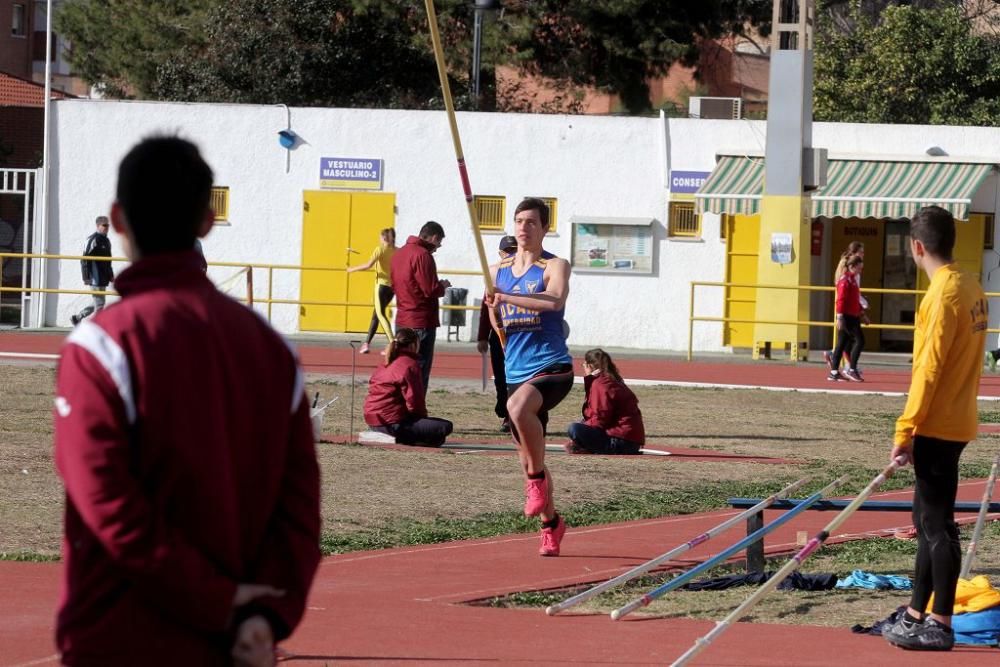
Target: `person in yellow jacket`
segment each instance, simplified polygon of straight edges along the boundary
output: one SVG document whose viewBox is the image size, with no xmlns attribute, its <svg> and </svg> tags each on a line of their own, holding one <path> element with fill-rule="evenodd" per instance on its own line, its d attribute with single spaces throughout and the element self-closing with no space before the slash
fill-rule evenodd
<svg viewBox="0 0 1000 667">
<path fill-rule="evenodd" d="M 953 512 L 957 493 L 959 458 L 966 444 L 976 437 L 978 424 L 977 394 L 988 323 L 988 304 L 977 277 L 961 272 L 951 257 L 956 234 L 952 214 L 936 205 L 922 208 L 910 222 L 911 252 L 918 269 L 925 272 L 931 282 L 918 311 L 914 337 L 912 378 L 906 406 L 897 421 L 891 458 L 913 463 L 916 482 L 913 505 L 913 520 L 919 537 L 910 607 L 899 621 L 883 629 L 883 637 L 892 644 L 910 650 L 949 650 L 955 645 L 951 622 L 961 563 L 961 550 Z M 923 613 L 933 592 L 934 601 L 929 616 Z"/>
<path fill-rule="evenodd" d="M 376 267 L 376 279 L 374 297 L 374 309 L 366 339 L 359 351 L 362 355 L 370 352 L 370 345 L 380 325 L 388 341 L 392 342 L 393 332 L 388 317 L 387 309 L 389 304 L 395 296 L 390 275 L 391 260 L 397 248 L 395 244 L 396 234 L 394 228 L 386 228 L 380 231 L 380 245 L 373 250 L 369 261 L 365 264 L 346 269 L 348 273 L 367 270 Z"/>
</svg>

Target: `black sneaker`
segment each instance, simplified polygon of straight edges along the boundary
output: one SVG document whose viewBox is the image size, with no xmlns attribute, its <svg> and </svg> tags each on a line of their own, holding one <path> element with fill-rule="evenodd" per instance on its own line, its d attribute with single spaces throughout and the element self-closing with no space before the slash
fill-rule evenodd
<svg viewBox="0 0 1000 667">
<path fill-rule="evenodd" d="M 843 379 L 840 372 L 836 370 L 832 370 L 828 375 L 827 378 L 828 381 L 839 381 Z"/>
<path fill-rule="evenodd" d="M 71 322 L 73 326 L 77 326 L 80 321 L 80 317 L 79 316 L 75 314 L 71 316 Z"/>
<path fill-rule="evenodd" d="M 499 428 L 500 432 L 509 433 L 511 429 L 511 425 L 509 419 L 505 418 L 502 422 Z"/>
<path fill-rule="evenodd" d="M 951 651 L 955 643 L 953 630 L 931 618 L 927 618 L 922 624 L 914 625 L 909 631 L 902 627 L 897 630 L 895 624 L 883 630 L 883 636 L 889 643 L 906 650 Z"/>
<path fill-rule="evenodd" d="M 905 614 L 901 611 L 895 621 L 882 626 L 881 633 L 884 638 L 891 642 L 889 635 L 903 636 L 910 633 L 916 628 L 922 625 L 922 621 L 912 621 L 907 618 Z"/>
</svg>

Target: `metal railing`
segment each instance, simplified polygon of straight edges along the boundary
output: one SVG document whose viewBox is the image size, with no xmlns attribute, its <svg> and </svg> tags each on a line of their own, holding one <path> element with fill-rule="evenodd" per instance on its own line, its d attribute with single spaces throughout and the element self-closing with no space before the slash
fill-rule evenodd
<svg viewBox="0 0 1000 667">
<path fill-rule="evenodd" d="M 322 301 L 278 298 L 274 298 L 274 271 L 313 271 L 346 272 L 346 268 L 319 266 L 241 262 L 210 261 L 206 263 L 210 267 L 226 267 L 240 269 L 237 273 L 227 278 L 225 282 L 241 275 L 245 275 L 246 285 L 246 296 L 236 299 L 248 305 L 266 304 L 266 315 L 269 322 L 272 316 L 272 305 L 371 307 L 374 304 L 370 301 L 361 302 L 343 301 Z M 120 262 L 130 262 L 126 257 L 99 257 L 76 255 L 33 253 L 0 253 L 0 268 L 5 259 L 30 259 Z M 0 269 L 0 293 L 45 293 L 79 295 L 104 295 L 119 296 L 115 290 L 100 291 L 88 289 L 38 288 L 28 286 L 10 287 L 2 285 L 2 269 Z M 264 299 L 254 295 L 254 271 L 266 271 L 267 295 Z M 438 271 L 440 276 L 481 276 L 481 272 L 469 270 L 448 269 Z M 441 310 L 457 310 L 478 311 L 482 307 L 478 305 L 438 305 Z"/>
<path fill-rule="evenodd" d="M 695 322 L 713 322 L 725 324 L 761 324 L 832 328 L 836 337 L 836 321 L 746 319 L 729 317 L 699 316 L 695 314 L 696 287 L 732 288 L 792 290 L 815 292 L 835 292 L 835 288 L 830 286 L 757 284 L 749 283 L 703 281 L 691 281 L 690 286 L 689 318 L 687 360 L 691 361 L 693 357 L 693 335 Z M 889 294 L 919 296 L 925 294 L 927 290 L 918 290 L 879 288 L 864 288 L 864 294 Z M 862 325 L 867 329 L 915 331 L 915 324 L 873 324 Z M 988 298 L 1000 297 L 1000 292 L 986 292 L 984 296 Z M 987 333 L 1000 333 L 1000 328 L 986 329 Z"/>
</svg>

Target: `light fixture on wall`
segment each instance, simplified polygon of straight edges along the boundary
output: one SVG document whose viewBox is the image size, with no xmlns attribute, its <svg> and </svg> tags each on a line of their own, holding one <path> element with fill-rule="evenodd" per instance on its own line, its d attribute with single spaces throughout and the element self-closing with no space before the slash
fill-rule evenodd
<svg viewBox="0 0 1000 667">
<path fill-rule="evenodd" d="M 278 131 L 279 141 L 280 145 L 285 148 L 290 150 L 294 148 L 299 140 L 298 136 L 292 129 L 286 129 Z"/>
<path fill-rule="evenodd" d="M 937 157 L 947 156 L 948 154 L 944 149 L 937 145 L 931 145 L 925 149 L 925 153 L 930 156 Z"/>
</svg>

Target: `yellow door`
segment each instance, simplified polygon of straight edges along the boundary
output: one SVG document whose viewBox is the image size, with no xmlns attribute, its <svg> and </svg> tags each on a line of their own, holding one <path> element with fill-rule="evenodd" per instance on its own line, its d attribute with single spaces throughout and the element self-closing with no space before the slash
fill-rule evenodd
<svg viewBox="0 0 1000 667">
<path fill-rule="evenodd" d="M 351 193 L 324 191 L 304 191 L 303 196 L 303 233 L 302 266 L 344 269 L 349 236 L 351 209 Z M 301 274 L 300 299 L 304 302 L 345 302 L 347 298 L 347 279 L 344 271 L 303 270 Z M 304 331 L 344 331 L 346 322 L 346 306 L 332 306 L 302 305 L 300 309 L 300 329 Z"/>
<path fill-rule="evenodd" d="M 727 250 L 726 265 L 726 282 L 753 284 L 757 283 L 757 273 L 760 219 L 759 215 L 723 215 L 722 224 L 726 225 Z M 725 317 L 738 320 L 753 320 L 756 312 L 756 289 L 747 287 L 725 287 Z M 746 322 L 731 323 L 727 321 L 723 328 L 723 345 L 738 347 L 753 347 L 754 324 Z"/>
<path fill-rule="evenodd" d="M 395 193 L 351 193 L 351 208 L 349 242 L 351 253 L 349 262 L 352 266 L 368 263 L 372 252 L 381 241 L 379 234 L 380 230 L 394 226 Z M 352 273 L 347 276 L 347 300 L 352 304 L 360 304 L 347 307 L 346 332 L 367 332 L 373 311 L 375 273 L 374 266 L 372 270 Z"/>
</svg>

